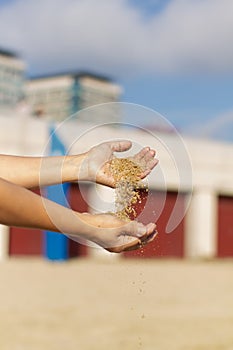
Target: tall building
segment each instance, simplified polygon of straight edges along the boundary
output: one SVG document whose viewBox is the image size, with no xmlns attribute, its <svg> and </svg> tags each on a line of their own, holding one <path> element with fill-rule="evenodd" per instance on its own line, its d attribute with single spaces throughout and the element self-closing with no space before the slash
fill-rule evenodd
<svg viewBox="0 0 233 350">
<path fill-rule="evenodd" d="M 85 112 L 75 113 L 89 107 L 109 102 L 118 102 L 121 94 L 121 87 L 107 78 L 89 73 L 83 72 L 81 73 L 71 73 L 51 75 L 33 78 L 27 82 L 27 92 L 28 102 L 32 110 L 34 115 L 48 118 L 49 119 L 57 121 L 61 121 L 73 115 L 73 117 L 82 120 L 86 120 L 90 122 L 115 122 L 119 121 L 119 116 L 118 109 L 113 105 L 106 107 L 107 113 L 92 113 L 89 111 L 88 116 Z"/>
<path fill-rule="evenodd" d="M 6 111 L 15 107 L 24 94 L 25 70 L 25 65 L 24 61 L 19 58 L 15 53 L 8 51 L 0 49 L 0 110 Z"/>
</svg>

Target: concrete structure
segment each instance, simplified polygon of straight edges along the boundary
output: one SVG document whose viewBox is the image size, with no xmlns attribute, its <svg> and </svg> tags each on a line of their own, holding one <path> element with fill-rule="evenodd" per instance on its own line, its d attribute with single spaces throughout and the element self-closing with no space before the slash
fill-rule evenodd
<svg viewBox="0 0 233 350">
<path fill-rule="evenodd" d="M 119 101 L 121 90 L 120 86 L 101 76 L 88 73 L 66 73 L 64 74 L 60 74 L 37 77 L 32 79 L 27 82 L 27 89 L 28 103 L 31 107 L 34 115 L 46 117 L 52 120 L 61 121 L 75 114 L 76 112 L 100 103 L 115 102 Z M 119 112 L 113 109 L 109 109 L 107 118 L 114 122 L 119 122 Z M 95 115 L 94 120 L 88 120 L 94 123 L 101 123 L 106 122 L 106 115 Z M 85 121 L 86 115 L 84 113 L 73 116 L 78 119 Z"/>
<path fill-rule="evenodd" d="M 108 126 L 98 126 L 94 128 L 92 124 L 83 123 L 77 120 L 73 120 L 60 127 L 57 131 L 71 154 L 82 152 L 97 144 L 106 140 L 117 139 L 130 139 L 133 143 L 132 153 L 136 152 L 142 146 L 149 145 L 158 150 L 159 165 L 148 178 L 151 195 L 145 207 L 146 215 L 142 216 L 142 220 L 146 221 L 152 219 L 156 221 L 159 229 L 161 238 L 160 245 L 167 245 L 161 255 L 194 258 L 211 258 L 219 256 L 233 256 L 233 156 L 233 144 L 181 137 L 176 134 L 149 133 L 136 129 L 115 128 Z M 2 116 L 0 120 L 0 153 L 31 155 L 44 155 L 48 138 L 48 124 L 46 120 L 27 117 L 22 128 L 20 118 L 13 117 L 9 118 Z M 79 189 L 78 199 L 73 200 L 77 210 L 82 200 L 83 210 L 89 207 L 91 211 L 104 211 L 113 209 L 114 199 L 114 191 L 98 186 L 92 186 L 84 189 Z M 0 246 L 0 257 L 7 257 L 8 229 L 4 226 L 0 226 L 1 235 Z M 159 248 L 158 244 L 150 254 L 155 256 Z M 125 156 L 131 155 L 128 150 Z"/>
<path fill-rule="evenodd" d="M 0 111 L 7 113 L 7 111 L 15 107 L 19 101 L 24 95 L 25 68 L 25 64 L 23 60 L 22 60 L 15 54 L 11 52 L 4 50 L 0 50 Z"/>
</svg>

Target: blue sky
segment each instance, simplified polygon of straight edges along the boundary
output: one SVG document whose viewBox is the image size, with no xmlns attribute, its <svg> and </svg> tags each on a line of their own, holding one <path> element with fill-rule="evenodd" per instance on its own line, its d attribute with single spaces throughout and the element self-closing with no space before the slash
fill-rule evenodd
<svg viewBox="0 0 233 350">
<path fill-rule="evenodd" d="M 195 127 L 195 133 L 199 133 L 196 127 L 202 127 L 203 123 L 210 123 L 223 114 L 233 109 L 233 84 L 232 77 L 187 77 L 162 77 L 158 76 L 148 77 L 124 81 L 123 84 L 125 88 L 124 100 L 133 102 L 144 105 L 159 112 L 168 119 L 180 130 L 184 130 L 193 133 L 191 128 Z M 233 134 L 233 122 L 231 126 Z M 221 132 L 226 131 L 221 129 Z"/>
<path fill-rule="evenodd" d="M 141 13 L 147 18 L 149 18 L 155 14 L 156 14 L 162 11 L 172 0 L 144 0 L 146 1 L 138 0 L 128 0 L 129 4 L 136 7 L 140 9 Z"/>
<path fill-rule="evenodd" d="M 34 75 L 62 70 L 79 70 L 86 69 L 112 77 L 123 86 L 124 92 L 122 101 L 136 103 L 156 110 L 163 115 L 180 130 L 196 135 L 233 140 L 233 23 L 232 19 L 233 7 L 232 0 L 82 0 L 42 0 L 38 3 L 27 0 L 0 0 L 0 47 L 17 50 L 27 60 L 29 73 Z M 136 120 L 143 125 L 154 121 Z"/>
</svg>

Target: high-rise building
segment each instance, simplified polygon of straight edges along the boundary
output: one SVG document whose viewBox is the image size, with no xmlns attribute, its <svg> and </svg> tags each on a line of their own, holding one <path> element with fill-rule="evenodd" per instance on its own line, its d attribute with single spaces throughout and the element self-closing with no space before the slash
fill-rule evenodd
<svg viewBox="0 0 233 350">
<path fill-rule="evenodd" d="M 34 115 L 48 118 L 57 121 L 61 121 L 73 115 L 77 119 L 83 120 L 87 118 L 87 113 L 75 113 L 92 106 L 110 102 L 118 102 L 121 94 L 121 88 L 118 84 L 114 83 L 109 79 L 98 75 L 83 72 L 81 73 L 71 73 L 42 76 L 30 79 L 27 83 L 27 92 L 28 102 L 32 110 Z M 89 117 L 87 121 L 92 122 L 106 122 L 108 121 L 115 122 L 119 121 L 119 114 L 117 108 L 113 106 L 108 108 L 108 113 L 88 113 Z"/>
<path fill-rule="evenodd" d="M 0 49 L 0 110 L 8 110 L 14 108 L 24 95 L 25 70 L 25 65 L 24 61 L 19 58 L 15 53 L 8 51 Z"/>
</svg>

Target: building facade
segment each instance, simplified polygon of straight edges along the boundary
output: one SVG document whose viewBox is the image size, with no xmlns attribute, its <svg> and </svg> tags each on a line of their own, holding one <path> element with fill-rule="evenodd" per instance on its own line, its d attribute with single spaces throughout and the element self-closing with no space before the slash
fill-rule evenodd
<svg viewBox="0 0 233 350">
<path fill-rule="evenodd" d="M 33 114 L 39 117 L 44 117 L 56 121 L 62 121 L 72 116 L 80 120 L 99 123 L 105 122 L 108 120 L 115 122 L 119 121 L 119 115 L 117 110 L 109 109 L 109 115 L 105 117 L 106 116 L 95 114 L 88 114 L 88 117 L 84 112 L 78 114 L 77 112 L 101 103 L 118 102 L 121 94 L 121 90 L 120 86 L 112 82 L 106 78 L 88 73 L 70 73 L 66 74 L 59 74 L 33 78 L 27 82 L 27 90 L 28 104 L 31 106 Z"/>
<path fill-rule="evenodd" d="M 87 150 L 94 145 L 109 139 L 129 139 L 141 147 L 149 145 L 158 151 L 159 164 L 149 177 L 149 194 L 143 198 L 142 203 L 135 208 L 139 215 L 139 220 L 146 223 L 151 221 L 156 222 L 159 233 L 158 237 L 150 244 L 141 250 L 124 254 L 123 257 L 142 257 L 159 258 L 164 257 L 187 258 L 201 258 L 208 259 L 220 257 L 233 257 L 233 183 L 232 179 L 233 169 L 233 144 L 183 137 L 181 144 L 176 134 L 148 133 L 133 129 L 115 128 L 108 125 L 100 128 L 93 128 L 77 120 L 72 120 L 66 124 L 59 136 L 65 143 L 71 154 L 76 154 Z M 19 119 L 13 116 L 9 118 L 2 116 L 0 120 L 0 152 L 20 155 L 43 155 L 49 136 L 49 122 L 43 119 L 29 118 L 22 134 Z M 43 255 L 43 232 L 36 230 L 31 231 L 0 225 L 0 257 L 4 258 L 10 255 Z M 80 188 L 74 182 L 71 186 L 68 194 L 70 205 L 74 210 L 98 212 L 112 211 L 114 203 L 114 190 L 98 185 L 83 184 Z M 94 254 L 105 251 L 95 249 L 70 241 L 69 250 L 71 256 L 79 256 L 85 254 Z M 133 148 L 133 153 L 138 150 Z"/>
<path fill-rule="evenodd" d="M 24 97 L 25 79 L 25 65 L 24 61 L 17 56 L 17 55 L 12 52 L 0 49 L 0 110 L 6 112 L 10 110 L 16 106 L 20 100 Z"/>
</svg>

